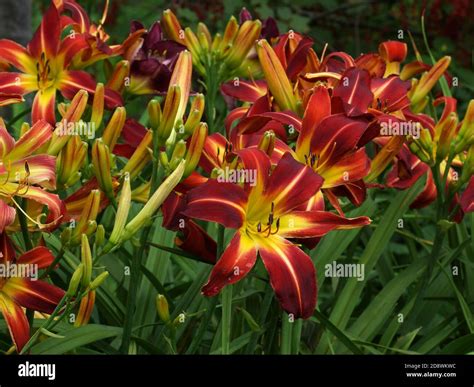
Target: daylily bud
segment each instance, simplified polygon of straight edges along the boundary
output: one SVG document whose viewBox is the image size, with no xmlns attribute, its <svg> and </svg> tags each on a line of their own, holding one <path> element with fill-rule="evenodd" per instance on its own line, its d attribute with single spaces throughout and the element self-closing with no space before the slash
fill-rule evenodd
<svg viewBox="0 0 474 387">
<path fill-rule="evenodd" d="M 406 57 L 407 53 L 407 44 L 402 42 L 396 41 L 387 41 L 379 44 L 379 53 L 381 57 L 382 57 L 386 64 L 386 68 L 384 78 L 388 77 L 390 75 L 395 74 L 399 74 L 400 68 L 400 62 L 404 61 Z"/>
<path fill-rule="evenodd" d="M 89 287 L 91 291 L 93 291 L 95 290 L 102 285 L 102 284 L 109 276 L 109 272 L 107 271 L 105 271 L 100 274 L 91 282 Z"/>
<path fill-rule="evenodd" d="M 202 50 L 199 41 L 197 37 L 192 30 L 188 27 L 186 27 L 184 32 L 185 32 L 186 43 L 187 47 L 190 51 L 194 57 L 198 58 Z"/>
<path fill-rule="evenodd" d="M 219 51 L 224 52 L 227 48 L 231 47 L 232 43 L 236 37 L 239 30 L 239 25 L 235 17 L 231 16 L 226 26 L 226 28 L 224 32 L 222 40 L 220 43 L 219 47 Z"/>
<path fill-rule="evenodd" d="M 171 156 L 171 159 L 169 164 L 169 168 L 172 170 L 182 161 L 186 153 L 186 142 L 182 140 L 179 140 L 175 145 L 175 147 Z"/>
<path fill-rule="evenodd" d="M 199 22 L 197 26 L 198 37 L 203 36 L 207 42 L 207 47 L 209 47 L 212 43 L 212 39 L 211 34 L 209 30 L 205 24 L 201 22 Z M 202 42 L 201 41 L 201 45 L 204 46 Z"/>
<path fill-rule="evenodd" d="M 189 176 L 196 168 L 198 164 L 201 157 L 202 152 L 208 133 L 208 127 L 206 123 L 201 123 L 195 131 L 191 138 L 189 146 L 186 155 L 185 162 L 186 160 L 186 165 L 184 173 L 184 177 Z"/>
<path fill-rule="evenodd" d="M 100 137 L 94 143 L 92 150 L 92 161 L 94 168 L 95 175 L 97 179 L 99 186 L 107 196 L 110 200 L 114 200 L 114 193 L 111 172 L 111 156 L 110 151 L 106 144 L 105 145 L 103 141 Z"/>
<path fill-rule="evenodd" d="M 47 152 L 50 155 L 56 156 L 59 152 L 66 144 L 70 138 L 70 136 L 66 135 L 68 131 L 68 124 L 79 121 L 87 106 L 88 94 L 86 90 L 80 90 L 74 97 L 65 115 L 61 121 L 57 123 L 55 131 L 53 133 Z"/>
<path fill-rule="evenodd" d="M 192 69 L 192 54 L 188 51 L 182 51 L 179 55 L 174 68 L 170 81 L 170 86 L 179 86 L 180 90 L 179 100 L 179 104 L 178 109 L 176 115 L 176 119 L 182 119 L 186 109 L 187 102 L 188 102 L 191 85 Z"/>
<path fill-rule="evenodd" d="M 70 227 L 66 227 L 61 233 L 60 237 L 61 243 L 64 246 L 68 245 L 70 241 L 72 233 L 72 229 Z"/>
<path fill-rule="evenodd" d="M 81 262 L 83 266 L 83 273 L 81 283 L 82 288 L 86 288 L 90 284 L 92 275 L 92 255 L 87 235 L 82 234 L 81 238 Z"/>
<path fill-rule="evenodd" d="M 155 131 L 159 128 L 161 120 L 161 108 L 160 103 L 156 100 L 151 100 L 148 105 L 148 110 L 149 122 L 151 129 Z"/>
<path fill-rule="evenodd" d="M 214 36 L 214 38 L 211 45 L 211 51 L 217 51 L 219 47 L 222 40 L 222 36 L 220 33 L 216 33 Z"/>
<path fill-rule="evenodd" d="M 151 218 L 180 181 L 183 175 L 185 164 L 184 159 L 173 172 L 162 183 L 158 189 L 153 194 L 145 205 L 141 210 L 126 226 L 124 230 L 123 239 L 124 241 L 129 239 Z"/>
<path fill-rule="evenodd" d="M 376 179 L 385 169 L 392 160 L 395 155 L 399 152 L 405 142 L 405 138 L 402 136 L 393 136 L 382 148 L 375 156 L 371 163 L 371 168 L 369 174 L 363 179 L 367 182 L 370 182 Z"/>
<path fill-rule="evenodd" d="M 105 88 L 102 83 L 98 83 L 95 90 L 92 107 L 91 121 L 96 126 L 94 127 L 99 128 L 102 122 L 103 115 L 104 109 L 104 102 Z"/>
<path fill-rule="evenodd" d="M 168 323 L 170 319 L 169 307 L 168 302 L 165 296 L 161 294 L 158 294 L 156 298 L 156 306 L 158 314 L 160 318 L 164 323 Z"/>
<path fill-rule="evenodd" d="M 184 126 L 184 136 L 181 137 L 186 138 L 193 134 L 194 130 L 201 120 L 204 111 L 205 105 L 205 99 L 203 94 L 197 94 L 193 100 L 191 105 L 190 112 L 187 118 L 186 122 Z"/>
<path fill-rule="evenodd" d="M 420 143 L 419 141 L 417 142 L 413 142 L 409 144 L 408 145 L 409 148 L 411 152 L 417 156 L 420 160 L 426 163 L 431 165 L 432 160 L 430 156 L 430 153 L 427 153 L 421 146 L 420 148 Z"/>
<path fill-rule="evenodd" d="M 126 118 L 126 111 L 124 107 L 117 107 L 114 112 L 109 122 L 104 130 L 102 138 L 103 142 L 108 146 L 111 151 L 113 150 L 124 126 Z"/>
<path fill-rule="evenodd" d="M 148 150 L 152 142 L 152 133 L 148 131 L 135 151 L 125 166 L 122 171 L 124 173 L 128 172 L 132 180 L 141 172 L 145 165 L 149 162 L 151 158 L 150 154 Z"/>
<path fill-rule="evenodd" d="M 438 61 L 429 71 L 422 76 L 415 89 L 410 91 L 410 99 L 412 105 L 416 105 L 424 99 L 447 69 L 452 59 L 448 56 L 445 56 Z"/>
<path fill-rule="evenodd" d="M 262 137 L 258 146 L 258 148 L 264 152 L 265 152 L 270 158 L 272 154 L 274 149 L 275 141 L 275 133 L 272 131 L 266 131 Z"/>
<path fill-rule="evenodd" d="M 281 110 L 291 110 L 296 113 L 298 109 L 297 100 L 293 92 L 292 86 L 286 74 L 284 69 L 272 47 L 270 45 L 266 40 L 260 40 L 257 44 L 257 53 L 266 79 L 270 90 Z"/>
<path fill-rule="evenodd" d="M 252 21 L 248 20 L 243 23 L 238 32 L 228 56 L 225 61 L 229 68 L 234 68 L 239 67 L 247 56 L 251 48 L 252 48 L 259 36 L 261 31 L 261 22 L 258 20 Z"/>
<path fill-rule="evenodd" d="M 84 234 L 90 235 L 91 232 L 95 231 L 96 224 L 95 220 L 98 214 L 99 210 L 101 194 L 99 190 L 92 190 L 87 198 L 82 211 L 81 215 L 77 224 L 73 231 L 71 238 L 71 243 L 76 244 L 81 240 L 81 235 Z"/>
<path fill-rule="evenodd" d="M 201 47 L 201 52 L 207 52 L 210 50 L 210 46 L 212 42 L 208 40 L 208 39 L 205 33 L 201 32 L 198 31 L 197 36 L 199 43 Z"/>
<path fill-rule="evenodd" d="M 69 286 L 67 291 L 66 294 L 67 297 L 72 297 L 75 295 L 82 280 L 83 272 L 84 268 L 83 264 L 79 264 L 75 271 L 74 272 L 69 283 Z"/>
<path fill-rule="evenodd" d="M 181 97 L 181 90 L 179 86 L 170 86 L 165 102 L 164 106 L 162 119 L 158 133 L 159 140 L 160 144 L 164 144 L 170 135 L 172 130 L 174 127 L 177 117 L 178 110 Z"/>
<path fill-rule="evenodd" d="M 150 190 L 151 182 L 149 181 L 132 190 L 132 194 L 131 197 L 133 201 L 138 202 L 144 204 L 147 202 L 150 195 Z"/>
<path fill-rule="evenodd" d="M 462 122 L 461 127 L 456 138 L 455 153 L 457 154 L 467 149 L 470 145 L 474 143 L 474 100 L 471 100 L 468 106 L 466 113 Z"/>
<path fill-rule="evenodd" d="M 160 152 L 159 157 L 160 162 L 163 167 L 166 168 L 167 168 L 169 164 L 169 160 L 167 155 L 166 152 Z"/>
<path fill-rule="evenodd" d="M 75 327 L 79 327 L 85 325 L 89 322 L 94 307 L 95 301 L 95 295 L 96 295 L 95 291 L 90 291 L 82 298 L 77 316 L 74 325 Z"/>
<path fill-rule="evenodd" d="M 125 227 L 130 209 L 131 203 L 131 192 L 130 177 L 129 173 L 125 173 L 124 180 L 119 200 L 113 229 L 109 239 L 109 241 L 104 249 L 104 252 L 108 252 L 116 245 L 120 242 L 121 236 Z"/>
<path fill-rule="evenodd" d="M 96 246 L 100 246 L 104 244 L 105 240 L 105 229 L 103 225 L 101 224 L 100 223 L 97 227 L 95 234 L 95 244 Z"/>
<path fill-rule="evenodd" d="M 122 92 L 127 82 L 129 76 L 130 70 L 130 66 L 128 61 L 125 60 L 118 62 L 111 76 L 106 85 L 110 89 L 118 92 Z"/>
<path fill-rule="evenodd" d="M 436 156 L 438 161 L 445 159 L 448 155 L 455 133 L 458 122 L 457 114 L 455 112 L 451 112 L 447 118 L 440 122 L 436 125 L 435 130 Z"/>
<path fill-rule="evenodd" d="M 179 325 L 184 323 L 186 319 L 186 314 L 184 313 L 180 313 L 173 321 L 173 326 L 179 326 Z"/>
<path fill-rule="evenodd" d="M 471 145 L 468 151 L 466 159 L 464 163 L 462 171 L 460 180 L 460 184 L 463 184 L 469 181 L 472 175 L 474 175 L 474 145 Z"/>
<path fill-rule="evenodd" d="M 82 141 L 79 136 L 73 136 L 67 143 L 66 145 L 60 152 L 56 162 L 57 170 L 57 181 L 58 185 L 67 188 L 75 184 L 79 179 L 81 175 L 80 171 L 86 161 L 88 144 Z"/>
<path fill-rule="evenodd" d="M 427 129 L 423 128 L 420 130 L 420 134 L 419 143 L 423 149 L 428 155 L 432 154 L 433 147 L 433 143 L 430 131 Z"/>
<path fill-rule="evenodd" d="M 161 24 L 169 38 L 181 44 L 185 44 L 185 42 L 183 34 L 183 30 L 177 18 L 173 12 L 169 9 L 163 11 L 163 14 Z"/>
</svg>

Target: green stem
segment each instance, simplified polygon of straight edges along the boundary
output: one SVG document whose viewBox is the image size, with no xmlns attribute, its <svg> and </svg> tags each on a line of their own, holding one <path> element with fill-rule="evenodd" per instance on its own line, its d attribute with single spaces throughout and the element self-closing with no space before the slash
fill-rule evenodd
<svg viewBox="0 0 474 387">
<path fill-rule="evenodd" d="M 280 350 L 282 355 L 287 355 L 291 354 L 292 342 L 292 336 L 293 326 L 294 322 L 290 321 L 290 316 L 284 311 L 282 315 L 281 336 L 281 345 Z"/>
<path fill-rule="evenodd" d="M 23 199 L 20 203 L 20 205 L 23 211 L 19 211 L 18 212 L 19 219 L 21 230 L 22 236 L 25 244 L 26 250 L 30 250 L 34 248 L 33 247 L 29 233 L 28 228 L 27 218 L 23 212 L 24 210 L 25 212 L 25 202 Z"/>
<path fill-rule="evenodd" d="M 27 108 L 16 115 L 10 120 L 9 120 L 7 124 L 7 128 L 9 128 L 19 120 L 23 117 L 30 112 L 31 112 L 31 108 Z"/>
<path fill-rule="evenodd" d="M 219 70 L 212 58 L 210 58 L 206 67 L 206 77 L 205 81 L 206 89 L 206 103 L 205 107 L 206 111 L 206 118 L 209 130 L 209 133 L 215 133 L 216 129 L 215 127 L 217 111 L 216 110 L 216 101 L 218 93 L 219 87 Z"/>
<path fill-rule="evenodd" d="M 292 335 L 292 354 L 299 354 L 301 337 L 303 324 L 303 319 L 299 319 L 295 321 L 293 325 L 294 325 Z"/>
<path fill-rule="evenodd" d="M 231 285 L 227 285 L 221 292 L 222 302 L 222 319 L 221 323 L 222 327 L 221 331 L 222 349 L 222 354 L 230 354 L 231 321 L 232 311 L 232 296 L 233 290 Z M 224 251 L 225 235 L 225 227 L 219 224 L 217 234 L 217 256 L 220 257 Z"/>
<path fill-rule="evenodd" d="M 226 355 L 230 354 L 230 345 L 231 329 L 232 307 L 232 296 L 233 290 L 232 285 L 227 285 L 222 291 L 222 354 Z"/>
<path fill-rule="evenodd" d="M 27 219 L 24 213 L 25 209 L 26 200 L 21 200 L 19 204 L 20 204 L 22 211 L 18 211 L 19 220 L 21 229 L 21 231 L 25 246 L 26 250 L 28 251 L 33 249 L 33 245 L 28 231 L 28 226 Z M 34 314 L 34 310 L 28 309 L 26 311 L 26 317 L 28 321 L 30 328 L 31 332 L 33 328 Z"/>
<path fill-rule="evenodd" d="M 49 324 L 54 321 L 54 320 L 61 310 L 69 298 L 66 296 L 64 296 L 59 303 L 53 312 L 44 323 L 41 328 L 48 329 Z M 20 354 L 24 354 L 28 352 L 30 348 L 34 345 L 38 337 L 41 332 L 41 329 L 38 329 L 32 336 L 29 340 L 25 345 L 21 351 Z"/>
<path fill-rule="evenodd" d="M 132 257 L 131 262 L 131 271 L 130 282 L 123 328 L 122 341 L 120 349 L 122 353 L 128 353 L 133 328 L 134 314 L 136 306 L 136 298 L 141 276 L 141 269 L 142 261 L 149 246 L 147 242 L 152 228 L 152 223 L 143 229 L 140 241 L 140 246 Z M 157 136 L 153 136 L 153 166 L 152 171 L 150 192 L 149 196 L 151 197 L 156 190 L 162 178 L 163 172 L 163 168 L 160 168 L 158 153 L 159 149 L 158 139 Z"/>
</svg>

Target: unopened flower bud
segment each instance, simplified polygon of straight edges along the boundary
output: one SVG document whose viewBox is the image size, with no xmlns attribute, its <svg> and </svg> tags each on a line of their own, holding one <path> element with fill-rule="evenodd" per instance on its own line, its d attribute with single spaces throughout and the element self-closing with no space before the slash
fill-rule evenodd
<svg viewBox="0 0 474 387">
<path fill-rule="evenodd" d="M 156 298 L 156 306 L 158 314 L 160 318 L 164 323 L 168 323 L 170 319 L 169 307 L 168 302 L 165 296 L 161 294 L 158 294 Z"/>
<path fill-rule="evenodd" d="M 75 271 L 74 272 L 69 283 L 69 286 L 67 291 L 66 294 L 67 297 L 73 297 L 77 292 L 79 286 L 82 280 L 83 272 L 83 264 L 79 264 Z"/>
<path fill-rule="evenodd" d="M 91 291 L 93 291 L 95 290 L 102 285 L 102 284 L 109 276 L 109 272 L 107 271 L 105 271 L 100 274 L 91 282 L 89 287 Z"/>
</svg>

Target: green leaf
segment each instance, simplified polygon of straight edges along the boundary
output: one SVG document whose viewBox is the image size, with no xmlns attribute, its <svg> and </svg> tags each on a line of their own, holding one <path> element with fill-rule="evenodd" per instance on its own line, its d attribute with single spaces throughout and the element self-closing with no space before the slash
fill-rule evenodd
<svg viewBox="0 0 474 387">
<path fill-rule="evenodd" d="M 71 351 L 75 349 L 97 341 L 117 336 L 122 333 L 122 328 L 93 324 L 71 329 L 60 333 L 65 337 L 60 339 L 51 337 L 32 347 L 30 352 L 33 354 L 63 354 Z"/>
<path fill-rule="evenodd" d="M 351 327 L 349 331 L 353 336 L 363 340 L 371 341 L 378 332 L 381 326 L 392 314 L 398 300 L 406 291 L 410 284 L 420 277 L 422 273 L 427 269 L 424 261 L 420 259 L 412 264 L 406 269 L 397 275 L 375 296 L 369 306 L 365 309 L 361 315 Z"/>
<path fill-rule="evenodd" d="M 355 354 L 364 354 L 361 350 L 346 334 L 337 327 L 325 316 L 319 311 L 315 310 L 313 314 L 315 316 L 310 318 L 311 321 L 316 321 L 320 322 L 323 326 L 336 336 L 345 346 Z"/>
<path fill-rule="evenodd" d="M 261 328 L 259 325 L 248 311 L 243 308 L 237 308 L 242 314 L 244 318 L 250 329 L 254 332 L 258 332 L 262 329 Z"/>
<path fill-rule="evenodd" d="M 425 182 L 425 177 L 417 181 L 411 188 L 397 193 L 389 206 L 384 212 L 384 214 L 366 246 L 365 250 L 358 263 L 365 265 L 366 278 L 377 262 L 379 258 L 388 244 L 397 227 L 397 220 L 401 218 L 408 208 L 411 203 L 423 189 Z M 349 278 L 338 298 L 330 317 L 331 322 L 340 329 L 344 330 L 355 308 L 359 302 L 360 296 L 364 287 L 364 283 L 354 278 Z M 329 340 L 322 338 L 318 349 L 318 353 L 326 353 L 328 349 L 327 344 Z"/>
<path fill-rule="evenodd" d="M 396 348 L 402 350 L 408 350 L 410 347 L 413 341 L 416 337 L 418 333 L 422 328 L 423 327 L 420 327 L 416 329 L 399 338 L 396 342 L 394 346 L 394 348 Z"/>
<path fill-rule="evenodd" d="M 474 334 L 470 334 L 461 337 L 454 340 L 448 344 L 442 349 L 441 354 L 466 354 L 474 350 Z"/>
<path fill-rule="evenodd" d="M 324 268 L 325 265 L 332 261 L 337 260 L 363 228 L 354 228 L 356 229 L 344 230 L 338 230 L 330 232 L 328 235 L 324 236 L 314 251 L 311 256 L 317 268 Z M 373 213 L 376 207 L 374 202 L 369 196 L 366 201 L 361 206 L 353 211 L 347 213 L 347 217 L 355 217 L 364 215 L 370 217 Z M 318 272 L 318 285 L 320 288 L 325 279 L 324 270 L 320 269 Z"/>
<path fill-rule="evenodd" d="M 56 334 L 52 332 L 51 332 L 45 328 L 41 327 L 39 328 L 40 332 L 49 337 L 60 339 L 66 338 L 64 337 L 66 336 Z"/>
<path fill-rule="evenodd" d="M 450 284 L 453 289 L 464 317 L 468 328 L 472 335 L 474 332 L 474 320 L 468 304 L 454 282 L 452 276 L 448 273 L 441 267 L 442 272 L 444 273 Z"/>
</svg>

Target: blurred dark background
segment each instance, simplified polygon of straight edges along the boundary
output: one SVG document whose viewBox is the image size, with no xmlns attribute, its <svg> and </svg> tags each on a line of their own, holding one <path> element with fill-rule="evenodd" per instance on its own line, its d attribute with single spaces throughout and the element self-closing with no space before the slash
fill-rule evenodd
<svg viewBox="0 0 474 387">
<path fill-rule="evenodd" d="M 308 34 L 314 39 L 316 52 L 320 53 L 325 43 L 328 43 L 331 51 L 343 50 L 355 56 L 361 53 L 376 51 L 380 42 L 391 39 L 398 39 L 399 30 L 404 30 L 404 40 L 410 45 L 409 53 L 413 55 L 407 29 L 413 34 L 417 45 L 427 62 L 429 60 L 422 40 L 420 18 L 425 9 L 426 27 L 431 48 L 435 56 L 452 55 L 453 63 L 450 69 L 451 75 L 458 78 L 459 86 L 454 90 L 454 94 L 463 104 L 472 97 L 474 89 L 474 74 L 473 70 L 474 56 L 473 46 L 474 34 L 474 2 L 470 0 L 429 0 L 379 1 L 297 0 L 260 0 L 250 1 L 228 0 L 196 1 L 124 0 L 110 0 L 109 14 L 106 23 L 106 29 L 116 42 L 127 36 L 131 19 L 141 20 L 147 26 L 160 18 L 163 9 L 170 8 L 176 13 L 184 26 L 194 26 L 200 21 L 205 22 L 212 32 L 223 30 L 230 15 L 237 15 L 242 7 L 246 7 L 255 17 L 261 18 L 272 17 L 276 19 L 281 32 L 291 29 Z M 91 0 L 78 0 L 95 21 L 100 19 L 105 1 Z M 34 0 L 33 5 L 33 27 L 38 25 L 43 11 L 49 5 L 49 0 Z"/>
</svg>

